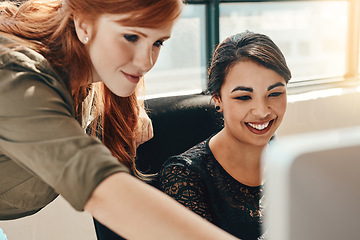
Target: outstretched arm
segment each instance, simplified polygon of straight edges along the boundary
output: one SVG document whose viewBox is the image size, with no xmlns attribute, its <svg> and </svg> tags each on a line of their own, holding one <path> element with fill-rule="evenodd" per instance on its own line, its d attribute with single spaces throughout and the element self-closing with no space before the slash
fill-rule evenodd
<svg viewBox="0 0 360 240">
<path fill-rule="evenodd" d="M 188 210 L 183 206 L 168 196 L 162 193 L 156 189 L 146 184 L 126 173 L 120 172 L 112 175 L 99 184 L 88 201 L 85 206 L 85 210 L 89 212 L 99 221 L 120 235 L 130 239 L 149 239 L 174 239 L 201 240 L 199 239 L 213 240 L 233 240 L 238 239 L 213 225 L 196 214 Z"/>
</svg>

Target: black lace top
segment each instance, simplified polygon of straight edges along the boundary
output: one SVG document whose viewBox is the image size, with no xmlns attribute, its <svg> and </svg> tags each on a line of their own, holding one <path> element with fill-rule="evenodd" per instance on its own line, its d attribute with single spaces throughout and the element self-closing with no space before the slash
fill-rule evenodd
<svg viewBox="0 0 360 240">
<path fill-rule="evenodd" d="M 263 220 L 263 203 L 262 198 L 263 186 L 252 187 L 242 184 L 229 175 L 222 167 L 214 157 L 208 145 L 210 139 L 200 143 L 182 154 L 169 158 L 164 164 L 160 174 L 161 189 L 166 193 L 190 209 L 226 231 L 239 238 L 244 240 L 249 239 L 265 239 L 262 234 L 261 227 Z"/>
</svg>

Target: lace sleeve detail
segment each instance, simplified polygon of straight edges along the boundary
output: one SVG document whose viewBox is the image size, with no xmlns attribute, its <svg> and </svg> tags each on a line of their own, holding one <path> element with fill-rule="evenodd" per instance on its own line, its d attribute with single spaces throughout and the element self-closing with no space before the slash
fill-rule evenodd
<svg viewBox="0 0 360 240">
<path fill-rule="evenodd" d="M 161 190 L 194 212 L 211 222 L 214 220 L 209 207 L 208 198 L 206 193 L 206 189 L 199 173 L 191 169 L 184 164 L 178 162 L 174 163 L 167 164 L 162 170 L 160 174 L 160 178 Z"/>
</svg>

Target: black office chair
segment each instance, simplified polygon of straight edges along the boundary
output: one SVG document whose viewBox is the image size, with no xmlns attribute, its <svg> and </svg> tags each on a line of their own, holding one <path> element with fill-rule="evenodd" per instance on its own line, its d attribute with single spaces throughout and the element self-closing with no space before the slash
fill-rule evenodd
<svg viewBox="0 0 360 240">
<path fill-rule="evenodd" d="M 152 121 L 154 130 L 154 138 L 143 144 L 137 150 L 136 165 L 138 169 L 144 173 L 158 173 L 162 165 L 170 156 L 182 153 L 191 147 L 204 140 L 221 129 L 222 125 L 221 119 L 211 102 L 211 96 L 202 94 L 194 94 L 192 95 L 187 95 L 167 97 L 146 100 L 145 105 L 148 110 L 148 114 Z M 99 240 L 124 240 L 101 224 L 94 220 L 96 233 Z M 159 182 L 156 177 L 152 182 L 148 183 L 159 189 Z"/>
<path fill-rule="evenodd" d="M 154 130 L 154 138 L 140 146 L 137 151 L 137 155 L 136 164 L 138 169 L 145 173 L 158 173 L 164 161 L 173 155 L 179 154 L 212 135 L 221 129 L 222 124 L 213 105 L 211 103 L 211 96 L 202 94 L 168 97 L 146 100 L 146 106 L 149 111 L 149 115 L 152 121 Z M 158 188 L 158 182 L 155 180 L 149 184 Z"/>
</svg>

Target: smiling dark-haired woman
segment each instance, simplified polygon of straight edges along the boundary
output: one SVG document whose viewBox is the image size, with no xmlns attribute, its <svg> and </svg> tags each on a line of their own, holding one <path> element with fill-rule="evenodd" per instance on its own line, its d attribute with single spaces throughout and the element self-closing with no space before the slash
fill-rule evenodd
<svg viewBox="0 0 360 240">
<path fill-rule="evenodd" d="M 180 15 L 184 4 L 182 0 L 29 0 L 17 5 L 5 0 L 0 2 L 0 220 L 14 219 L 34 214 L 47 205 L 60 194 L 78 211 L 87 211 L 100 222 L 118 234 L 128 239 L 235 239 L 231 235 L 205 221 L 164 194 L 133 176 L 141 177 L 134 164 L 136 149 L 138 145 L 150 139 L 153 135 L 151 122 L 137 97 L 138 86 L 143 80 L 143 76 L 155 65 L 163 42 L 170 38 L 173 26 Z M 85 131 L 89 126 L 93 136 L 87 135 Z"/>
<path fill-rule="evenodd" d="M 262 176 L 261 154 L 279 126 L 284 116 L 287 104 L 286 86 L 292 75 L 280 50 L 270 38 L 265 35 L 247 31 L 230 37 L 225 40 L 216 48 L 209 71 L 208 91 L 212 95 L 216 110 L 222 114 L 224 126 L 221 131 L 183 153 L 168 159 L 163 166 L 160 175 L 161 187 L 163 191 L 199 215 L 232 234 L 241 239 L 264 239 L 264 234 L 262 228 L 264 203 L 263 196 L 264 180 Z"/>
</svg>

